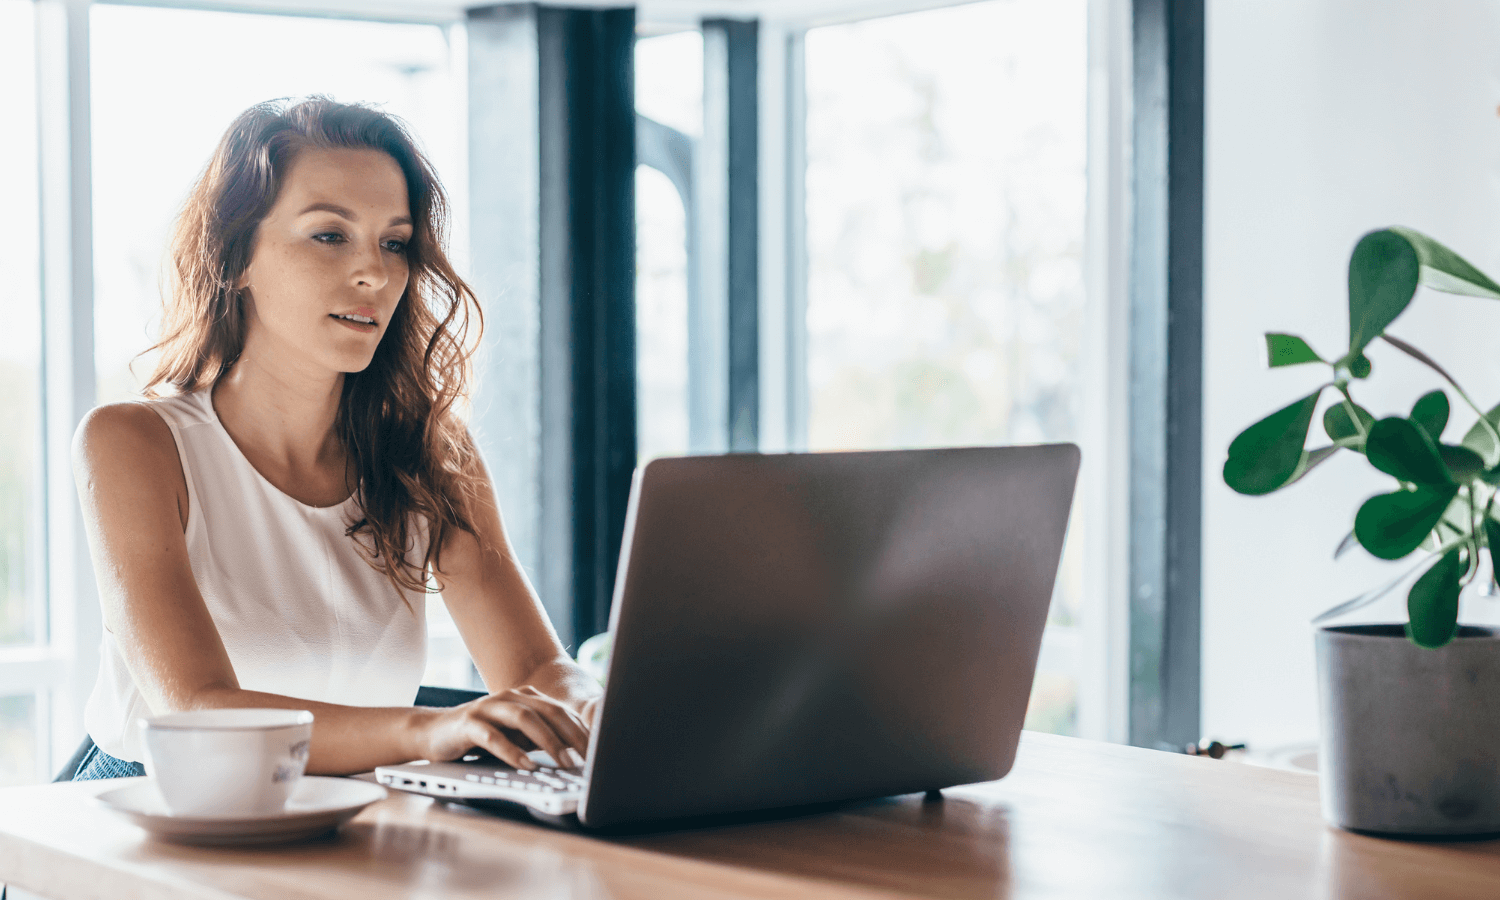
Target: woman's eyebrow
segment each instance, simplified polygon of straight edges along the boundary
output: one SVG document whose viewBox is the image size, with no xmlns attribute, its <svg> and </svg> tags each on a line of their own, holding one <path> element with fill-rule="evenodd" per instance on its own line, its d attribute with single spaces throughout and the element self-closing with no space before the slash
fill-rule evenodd
<svg viewBox="0 0 1500 900">
<path fill-rule="evenodd" d="M 318 211 L 323 211 L 330 212 L 344 218 L 352 221 L 358 218 L 353 212 L 346 208 L 333 203 L 325 202 L 316 202 L 311 204 L 298 213 L 299 216 Z"/>
<path fill-rule="evenodd" d="M 310 205 L 299 212 L 299 216 L 318 211 L 330 212 L 350 221 L 356 221 L 358 217 L 350 210 L 342 206 L 328 202 L 317 202 Z M 412 225 L 412 219 L 408 216 L 398 216 L 392 218 L 388 225 L 394 226 L 399 225 Z"/>
</svg>

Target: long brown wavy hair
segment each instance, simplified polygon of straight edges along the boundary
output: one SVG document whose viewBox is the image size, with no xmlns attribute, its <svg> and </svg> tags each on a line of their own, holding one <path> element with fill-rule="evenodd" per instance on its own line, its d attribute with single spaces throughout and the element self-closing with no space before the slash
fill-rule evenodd
<svg viewBox="0 0 1500 900">
<path fill-rule="evenodd" d="M 251 261 L 257 227 L 272 207 L 294 155 L 307 148 L 359 148 L 385 151 L 400 165 L 407 187 L 414 234 L 407 248 L 409 283 L 366 370 L 345 375 L 336 425 L 357 496 L 359 512 L 346 531 L 398 588 L 427 591 L 427 571 L 438 571 L 442 542 L 451 527 L 473 532 L 469 510 L 476 487 L 476 451 L 454 407 L 468 392 L 471 358 L 483 321 L 473 290 L 456 274 L 444 251 L 449 203 L 432 167 L 399 120 L 374 108 L 315 97 L 299 102 L 280 100 L 252 106 L 233 121 L 191 192 L 176 223 L 171 246 L 158 362 L 144 390 L 147 396 L 159 396 L 158 387 L 169 384 L 181 392 L 209 389 L 234 366 L 244 347 L 247 324 L 245 297 L 234 285 Z M 417 548 L 423 521 L 428 527 L 428 547 Z"/>
</svg>

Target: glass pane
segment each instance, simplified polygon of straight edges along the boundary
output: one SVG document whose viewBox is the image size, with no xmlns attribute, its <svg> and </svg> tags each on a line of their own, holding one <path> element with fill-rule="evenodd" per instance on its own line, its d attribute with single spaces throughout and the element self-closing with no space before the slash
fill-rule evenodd
<svg viewBox="0 0 1500 900">
<path fill-rule="evenodd" d="M 703 93 L 702 35 L 698 30 L 638 38 L 635 50 L 635 80 L 636 108 L 638 113 L 694 137 L 702 135 Z"/>
<path fill-rule="evenodd" d="M 92 54 L 96 339 L 99 403 L 130 398 L 150 373 L 151 358 L 134 359 L 155 341 L 160 299 L 158 282 L 172 221 L 223 132 L 237 114 L 257 102 L 324 93 L 336 100 L 374 104 L 404 119 L 436 168 L 452 205 L 450 255 L 462 275 L 467 269 L 466 60 L 454 45 L 462 36 L 440 26 L 278 16 L 96 4 L 91 10 Z M 429 683 L 471 687 L 473 667 L 442 602 L 429 601 Z M 213 78 L 184 78 L 184 72 L 213 72 Z M 266 48 L 275 48 L 274 60 L 265 58 Z"/>
<path fill-rule="evenodd" d="M 428 660 L 422 681 L 423 685 L 472 689 L 482 689 L 482 685 L 459 632 L 446 607 L 435 595 L 427 599 L 426 610 L 428 637 Z"/>
<path fill-rule="evenodd" d="M 814 29 L 806 37 L 808 167 L 807 171 L 809 445 L 818 450 L 1078 441 L 1088 361 L 1083 355 L 1087 42 L 1084 0 L 1002 0 Z M 1081 501 L 1076 507 L 1050 616 L 1056 625 L 1078 624 L 1084 544 Z M 1048 687 L 1057 673 L 1040 673 L 1031 722 L 1059 727 L 1073 719 L 1074 690 Z"/>
<path fill-rule="evenodd" d="M 688 453 L 690 446 L 688 380 L 689 274 L 687 216 L 683 198 L 668 176 L 649 164 L 655 161 L 644 157 L 636 175 L 637 255 L 637 376 L 639 460 Z M 697 30 L 638 39 L 635 60 L 637 113 L 695 138 L 702 133 L 702 38 Z"/>
<path fill-rule="evenodd" d="M 0 786 L 34 783 L 44 780 L 40 768 L 42 761 L 39 754 L 37 703 L 35 694 L 0 696 Z"/>
<path fill-rule="evenodd" d="M 1027 729 L 1071 736 L 1077 732 L 1077 678 L 1070 674 L 1041 669 L 1035 679 L 1023 727 Z"/>
<path fill-rule="evenodd" d="M 0 430 L 0 646 L 34 643 L 45 638 L 43 563 L 44 557 L 41 392 L 41 306 L 39 276 L 38 195 L 33 4 L 24 0 L 0 0 L 0 85 L 0 122 L 6 123 L 6 138 L 0 141 L 0 258 L 5 281 L 0 297 L 0 421 L 5 425 Z M 0 770 L 11 762 L 0 754 Z"/>
<path fill-rule="evenodd" d="M 639 459 L 644 461 L 660 456 L 685 454 L 689 447 L 687 379 L 687 263 L 685 210 L 680 196 L 668 178 L 657 170 L 641 165 L 636 172 L 637 230 L 637 269 L 638 437 Z"/>
</svg>

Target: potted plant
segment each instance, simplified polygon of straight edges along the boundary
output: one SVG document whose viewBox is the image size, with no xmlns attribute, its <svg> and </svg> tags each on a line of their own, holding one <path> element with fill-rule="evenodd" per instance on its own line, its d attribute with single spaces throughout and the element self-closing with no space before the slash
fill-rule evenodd
<svg viewBox="0 0 1500 900">
<path fill-rule="evenodd" d="M 1313 621 L 1316 625 L 1356 610 L 1416 576 L 1407 593 L 1407 623 L 1347 626 L 1321 625 L 1315 635 L 1323 738 L 1319 754 L 1323 810 L 1330 822 L 1346 828 L 1386 834 L 1459 835 L 1500 832 L 1500 638 L 1494 630 L 1458 625 L 1459 596 L 1465 587 L 1500 570 L 1500 564 L 1481 569 L 1481 558 L 1500 549 L 1500 405 L 1484 412 L 1435 360 L 1386 330 L 1409 305 L 1419 284 L 1439 291 L 1500 299 L 1500 285 L 1446 247 L 1413 230 L 1395 227 L 1368 233 L 1357 243 L 1349 263 L 1349 344 L 1345 354 L 1326 360 L 1297 335 L 1266 334 L 1270 367 L 1325 363 L 1332 371 L 1326 384 L 1248 427 L 1230 445 L 1222 476 L 1229 487 L 1243 494 L 1264 495 L 1292 484 L 1343 450 L 1358 454 L 1395 481 L 1390 490 L 1365 500 L 1336 556 L 1356 542 L 1379 559 L 1414 561 L 1396 580 L 1331 609 Z M 1408 414 L 1377 418 L 1355 401 L 1355 387 L 1372 373 L 1365 349 L 1379 339 L 1437 372 L 1456 398 L 1480 416 L 1457 444 L 1444 439 L 1453 403 L 1444 389 L 1421 396 Z M 1328 442 L 1309 448 L 1308 437 L 1320 400 L 1330 391 L 1334 399 L 1320 418 Z"/>
</svg>

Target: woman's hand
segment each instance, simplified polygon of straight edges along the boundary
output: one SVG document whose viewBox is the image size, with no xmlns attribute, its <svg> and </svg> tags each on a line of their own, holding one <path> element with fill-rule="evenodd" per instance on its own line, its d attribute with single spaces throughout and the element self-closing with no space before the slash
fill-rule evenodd
<svg viewBox="0 0 1500 900">
<path fill-rule="evenodd" d="M 560 766 L 571 767 L 581 765 L 589 743 L 589 724 L 568 706 L 528 685 L 494 694 L 449 709 L 433 710 L 423 729 L 423 758 L 439 761 L 457 759 L 477 746 L 516 768 L 533 771 L 537 766 L 527 757 L 527 750 L 544 749 Z"/>
<path fill-rule="evenodd" d="M 597 717 L 603 698 L 603 694 L 597 694 L 585 701 L 580 710 L 579 715 L 591 734 L 597 726 Z"/>
</svg>

